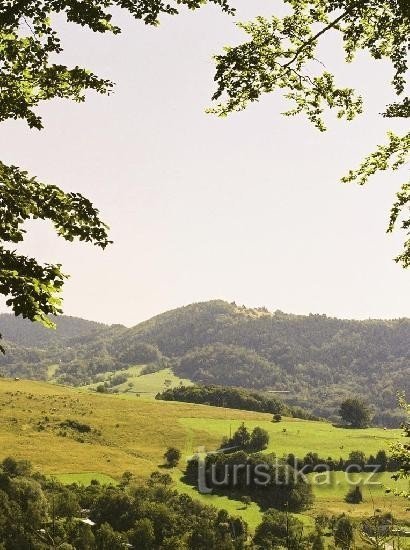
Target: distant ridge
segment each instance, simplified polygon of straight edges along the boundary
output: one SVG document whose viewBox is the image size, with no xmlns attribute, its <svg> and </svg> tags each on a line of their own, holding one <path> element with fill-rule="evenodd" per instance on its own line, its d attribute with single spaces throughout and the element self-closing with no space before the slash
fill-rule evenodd
<svg viewBox="0 0 410 550">
<path fill-rule="evenodd" d="M 107 326 L 102 323 L 86 320 L 77 317 L 61 315 L 57 317 L 53 316 L 49 317 L 56 323 L 56 330 L 51 330 L 46 328 L 39 323 L 35 323 L 12 314 L 4 313 L 0 315 L 0 334 L 8 341 L 27 347 L 42 347 L 51 343 L 62 342 L 81 336 L 88 335 L 105 328 Z"/>
<path fill-rule="evenodd" d="M 318 314 L 302 315 L 287 314 L 280 311 L 270 312 L 265 308 L 249 308 L 220 300 L 192 304 L 162 313 L 129 329 L 120 325 L 106 325 L 73 317 L 58 316 L 56 332 L 8 315 L 0 315 L 0 331 L 10 344 L 6 356 L 0 358 L 0 368 L 5 374 L 44 379 L 48 379 L 51 364 L 54 380 L 64 384 L 81 385 L 98 381 L 107 372 L 123 371 L 134 365 L 149 364 L 151 369 L 169 367 L 180 377 L 198 384 L 216 384 L 262 391 L 275 390 L 289 391 L 285 398 L 294 405 L 306 408 L 318 416 L 332 418 L 339 403 L 347 395 L 358 394 L 373 404 L 376 417 L 382 425 L 397 424 L 396 408 L 398 391 L 410 392 L 410 319 L 384 320 L 343 320 Z"/>
</svg>

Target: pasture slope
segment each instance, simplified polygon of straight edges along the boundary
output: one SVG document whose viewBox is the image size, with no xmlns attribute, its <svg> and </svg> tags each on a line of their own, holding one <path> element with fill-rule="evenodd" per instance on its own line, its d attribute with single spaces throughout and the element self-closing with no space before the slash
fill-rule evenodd
<svg viewBox="0 0 410 550">
<path fill-rule="evenodd" d="M 166 402 L 127 394 L 109 395 L 59 386 L 47 383 L 21 380 L 0 379 L 0 459 L 10 456 L 31 461 L 35 467 L 68 483 L 74 481 L 89 483 L 93 478 L 105 482 L 118 479 L 125 470 L 131 471 L 138 479 L 144 479 L 163 464 L 163 452 L 170 444 L 181 449 L 185 459 L 194 453 L 199 446 L 210 450 L 217 449 L 222 437 L 232 433 L 243 421 L 250 429 L 257 425 L 267 429 L 270 435 L 269 452 L 274 452 L 279 456 L 291 452 L 301 457 L 310 451 L 317 452 L 320 456 L 347 457 L 351 450 L 362 450 L 368 455 L 382 449 L 388 449 L 390 443 L 400 437 L 400 430 L 367 429 L 363 430 L 338 429 L 327 423 L 285 418 L 281 423 L 272 423 L 270 416 L 266 414 L 184 403 Z M 323 510 L 333 513 L 347 512 L 354 516 L 370 514 L 374 507 L 391 510 L 400 518 L 405 518 L 408 501 L 385 493 L 385 485 L 394 485 L 388 473 L 381 474 L 376 485 L 364 489 L 365 502 L 358 505 L 351 505 L 344 502 L 347 486 L 344 472 L 338 472 L 330 486 L 315 486 L 316 501 L 313 508 L 302 517 L 307 524 L 311 524 L 312 516 Z M 240 502 L 215 495 L 199 495 L 194 489 L 183 484 L 180 480 L 185 460 L 181 460 L 180 468 L 172 471 L 176 488 L 210 504 L 227 509 L 232 513 L 242 515 L 253 528 L 260 520 L 261 512 L 254 503 L 245 510 Z M 77 421 L 80 429 L 73 429 L 65 424 L 67 420 Z"/>
</svg>

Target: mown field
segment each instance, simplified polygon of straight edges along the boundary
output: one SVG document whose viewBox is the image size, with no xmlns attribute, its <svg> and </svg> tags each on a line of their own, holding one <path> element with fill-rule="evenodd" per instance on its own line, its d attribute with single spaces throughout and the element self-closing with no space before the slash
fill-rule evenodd
<svg viewBox="0 0 410 550">
<path fill-rule="evenodd" d="M 400 430 L 385 430 L 377 428 L 372 428 L 359 430 L 339 428 L 329 423 L 307 421 L 296 419 L 285 419 L 278 423 L 272 423 L 270 415 L 261 415 L 263 420 L 250 420 L 245 423 L 250 431 L 257 425 L 268 431 L 270 438 L 267 452 L 273 452 L 279 457 L 289 453 L 302 457 L 309 451 L 317 452 L 320 457 L 326 458 L 330 456 L 336 459 L 340 457 L 347 458 L 350 452 L 354 450 L 362 450 L 368 455 L 377 453 L 379 449 L 388 449 L 390 443 L 397 439 L 400 435 Z M 219 441 L 225 436 L 229 437 L 230 432 L 234 433 L 242 421 L 229 418 L 229 410 L 225 410 L 225 418 L 209 420 L 205 418 L 199 420 L 195 418 L 182 418 L 178 421 L 189 430 L 200 430 L 219 437 Z"/>
<path fill-rule="evenodd" d="M 127 381 L 113 386 L 109 390 L 121 393 L 138 394 L 145 394 L 154 395 L 168 388 L 172 388 L 182 384 L 185 386 L 193 384 L 191 381 L 177 377 L 169 367 L 149 374 L 142 374 L 145 365 L 137 365 L 113 372 L 107 372 L 99 376 L 99 382 L 85 386 L 82 388 L 94 390 L 105 381 L 109 381 L 112 376 L 123 375 L 127 376 Z M 54 381 L 53 375 L 49 381 Z"/>
<path fill-rule="evenodd" d="M 217 448 L 223 436 L 229 436 L 243 421 L 250 430 L 257 425 L 267 429 L 270 435 L 269 451 L 279 456 L 291 452 L 302 457 L 309 451 L 317 452 L 320 456 L 347 457 L 351 450 L 364 450 L 366 454 L 375 453 L 381 448 L 388 449 L 390 443 L 400 436 L 400 430 L 385 430 L 379 429 L 353 430 L 336 428 L 326 423 L 287 419 L 277 424 L 270 422 L 270 415 L 184 403 L 164 402 L 128 394 L 106 395 L 33 381 L 0 379 L 0 459 L 9 456 L 28 459 L 40 470 L 68 483 L 75 481 L 87 483 L 96 478 L 104 484 L 117 479 L 128 469 L 139 479 L 145 478 L 162 465 L 164 450 L 171 445 L 181 448 L 185 460 L 200 447 L 210 450 Z M 366 501 L 359 505 L 350 505 L 343 501 L 348 488 L 342 472 L 338 472 L 333 484 L 326 486 L 315 486 L 316 501 L 313 509 L 301 516 L 308 526 L 312 521 L 312 517 L 321 510 L 333 513 L 347 512 L 354 516 L 370 514 L 374 508 L 392 510 L 397 517 L 406 519 L 409 502 L 385 493 L 386 486 L 396 486 L 387 472 L 378 479 L 380 485 L 362 490 Z M 199 495 L 194 489 L 183 484 L 180 480 L 185 463 L 182 459 L 180 467 L 172 472 L 176 487 L 206 502 L 243 516 L 253 528 L 260 521 L 261 513 L 255 503 L 245 509 L 241 502 L 214 495 Z M 91 431 L 83 433 L 62 426 L 67 419 L 91 426 Z"/>
</svg>

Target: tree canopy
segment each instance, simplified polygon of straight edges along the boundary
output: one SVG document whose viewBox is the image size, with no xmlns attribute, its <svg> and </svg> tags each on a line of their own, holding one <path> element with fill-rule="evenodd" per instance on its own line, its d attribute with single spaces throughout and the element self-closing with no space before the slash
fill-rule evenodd
<svg viewBox="0 0 410 550">
<path fill-rule="evenodd" d="M 363 400 L 354 397 L 347 399 L 341 404 L 339 413 L 343 420 L 348 423 L 355 428 L 363 428 L 367 426 L 371 419 L 371 414 L 367 406 Z"/>
</svg>

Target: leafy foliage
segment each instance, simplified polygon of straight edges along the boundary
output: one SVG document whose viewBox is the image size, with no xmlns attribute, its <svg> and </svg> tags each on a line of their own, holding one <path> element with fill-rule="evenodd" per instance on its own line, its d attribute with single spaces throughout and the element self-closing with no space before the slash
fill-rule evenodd
<svg viewBox="0 0 410 550">
<path fill-rule="evenodd" d="M 166 390 L 155 397 L 158 399 L 169 401 L 177 401 L 206 404 L 218 407 L 223 407 L 270 413 L 283 412 L 287 410 L 284 404 L 278 400 L 272 398 L 268 398 L 262 394 L 241 389 L 222 386 L 210 385 L 202 385 L 200 386 L 181 386 Z"/>
<path fill-rule="evenodd" d="M 335 545 L 340 548 L 344 550 L 348 550 L 352 547 L 354 539 L 354 527 L 350 519 L 346 516 L 342 515 L 337 521 L 334 528 L 334 537 Z"/>
<path fill-rule="evenodd" d="M 410 438 L 410 424 L 409 420 L 410 412 L 410 404 L 406 402 L 404 395 L 400 394 L 400 405 L 406 414 L 406 419 L 402 426 L 404 431 L 403 435 L 406 439 L 405 443 L 401 442 L 393 444 L 391 449 L 393 458 L 398 461 L 400 470 L 396 478 L 408 478 L 410 475 L 410 444 L 407 439 Z M 410 492 L 400 493 L 410 499 Z"/>
<path fill-rule="evenodd" d="M 164 458 L 166 462 L 167 465 L 171 467 L 175 467 L 177 465 L 181 458 L 181 451 L 178 449 L 174 447 L 169 447 L 164 454 Z"/>
<path fill-rule="evenodd" d="M 262 548 L 290 548 L 294 550 L 301 550 L 306 547 L 303 537 L 303 523 L 297 518 L 276 510 L 272 509 L 265 512 L 261 523 L 257 528 L 255 534 L 255 543 Z"/>
<path fill-rule="evenodd" d="M 77 193 L 66 193 L 57 187 L 41 183 L 16 167 L 9 167 L 0 162 L 0 242 L 14 244 L 23 241 L 26 231 L 23 227 L 24 222 L 30 219 L 50 220 L 54 225 L 58 234 L 68 241 L 72 241 L 76 238 L 83 241 L 88 241 L 104 249 L 109 242 L 107 234 L 107 226 L 98 219 L 98 212 L 87 199 Z M 0 292 L 8 297 L 6 304 L 12 308 L 16 315 L 20 315 L 33 321 L 40 321 L 47 326 L 54 326 L 53 322 L 46 315 L 61 313 L 61 300 L 59 296 L 65 277 L 61 270 L 61 266 L 49 264 L 42 266 L 35 259 L 20 255 L 2 245 L 0 249 Z"/>
<path fill-rule="evenodd" d="M 118 550 L 127 546 L 149 550 L 166 550 L 172 548 L 183 548 L 187 550 L 198 550 L 196 540 L 201 534 L 207 533 L 207 549 L 243 550 L 247 536 L 247 526 L 241 519 L 231 517 L 225 510 L 218 511 L 171 489 L 169 476 L 154 472 L 144 485 L 125 484 L 104 486 L 95 481 L 87 487 L 74 484 L 67 487 L 32 470 L 29 463 L 8 458 L 0 465 L 0 538 L 3 548 L 10 550 L 29 548 L 40 550 L 55 548 L 94 550 Z"/>
<path fill-rule="evenodd" d="M 274 456 L 260 453 L 249 454 L 243 450 L 237 452 L 209 454 L 205 457 L 205 472 L 206 486 L 213 489 L 216 494 L 227 494 L 236 498 L 245 496 L 249 496 L 253 501 L 258 503 L 263 509 L 274 508 L 282 510 L 287 509 L 294 512 L 300 512 L 309 508 L 313 502 L 313 494 L 311 485 L 302 476 L 296 475 L 292 468 L 288 464 L 276 461 Z M 186 481 L 195 485 L 198 479 L 199 458 L 195 455 L 188 463 L 186 473 Z M 261 467 L 263 465 L 263 475 Z"/>
<path fill-rule="evenodd" d="M 387 59 L 394 67 L 392 86 L 395 94 L 401 97 L 405 90 L 407 65 L 407 40 L 410 30 L 409 10 L 405 0 L 285 0 L 291 13 L 283 17 L 257 17 L 254 21 L 237 24 L 248 36 L 248 40 L 233 47 L 226 47 L 224 53 L 215 57 L 216 67 L 215 77 L 216 89 L 212 99 L 218 102 L 208 111 L 221 116 L 245 109 L 248 104 L 259 100 L 264 94 L 281 90 L 294 105 L 284 115 L 291 116 L 302 113 L 322 132 L 327 128 L 324 119 L 326 109 L 335 110 L 338 118 L 353 119 L 363 111 L 363 101 L 352 88 L 338 86 L 332 73 L 326 70 L 322 72 L 322 64 L 318 58 L 317 50 L 321 42 L 330 31 L 341 35 L 347 62 L 351 62 L 360 50 L 367 51 L 374 60 Z M 409 134 L 399 137 L 389 132 L 389 144 L 378 148 L 376 152 L 366 158 L 359 169 L 351 172 L 341 181 L 355 181 L 362 185 L 377 171 L 389 168 L 396 170 L 403 164 L 409 151 Z M 383 116 L 390 118 L 409 116 L 409 97 L 388 105 Z M 398 201 L 393 207 L 388 231 L 392 231 L 397 219 L 397 208 L 402 209 L 410 200 L 405 183 L 398 196 Z M 405 267 L 410 266 L 410 241 L 406 240 L 404 252 L 395 259 Z M 409 220 L 404 220 L 402 228 L 409 230 Z"/>
<path fill-rule="evenodd" d="M 282 18 L 274 16 L 270 18 L 258 17 L 252 23 L 238 23 L 249 36 L 249 41 L 234 47 L 225 47 L 225 53 L 216 57 L 216 74 L 217 90 L 212 99 L 226 98 L 212 110 L 221 115 L 245 108 L 248 103 L 259 99 L 262 94 L 271 92 L 277 87 L 287 89 L 289 98 L 297 100 L 296 112 L 305 111 L 310 119 L 323 131 L 324 127 L 321 117 L 323 112 L 322 101 L 331 108 L 342 108 L 338 115 L 352 118 L 361 111 L 361 101 L 354 97 L 353 91 L 335 87 L 332 75 L 326 72 L 320 76 L 311 78 L 309 62 L 316 61 L 316 51 L 320 38 L 331 30 L 341 33 L 348 62 L 352 61 L 359 50 L 367 49 L 374 59 L 387 58 L 392 62 L 395 72 L 392 84 L 397 94 L 403 93 L 405 82 L 404 77 L 407 67 L 407 36 L 409 29 L 408 13 L 403 2 L 380 1 L 322 0 L 285 0 L 293 12 Z"/>
<path fill-rule="evenodd" d="M 195 349 L 182 356 L 176 363 L 174 370 L 180 377 L 188 377 L 195 382 L 208 384 L 214 382 L 234 386 L 242 386 L 250 388 L 263 388 L 279 379 L 279 372 L 275 365 L 251 350 L 240 346 L 215 343 L 215 344 Z"/>
<path fill-rule="evenodd" d="M 225 438 L 222 442 L 221 449 L 225 449 L 230 450 L 230 449 L 243 450 L 250 452 L 257 452 L 265 450 L 268 446 L 269 442 L 269 435 L 267 431 L 257 426 L 253 429 L 251 433 L 249 432 L 244 423 L 243 422 L 229 440 Z"/>
<path fill-rule="evenodd" d="M 204 2 L 200 0 L 186 0 L 165 4 L 160 0 L 98 0 L 91 2 L 72 0 L 33 0 L 23 1 L 5 0 L 0 7 L 0 121 L 19 119 L 25 120 L 30 128 L 43 129 L 42 119 L 35 110 L 41 102 L 57 98 L 69 99 L 78 102 L 84 101 L 87 91 L 91 90 L 103 94 L 109 94 L 113 86 L 112 82 L 96 75 L 90 70 L 77 66 L 71 68 L 56 62 L 64 51 L 60 38 L 52 23 L 52 16 L 64 13 L 68 22 L 77 24 L 99 33 L 120 33 L 120 28 L 112 23 L 111 9 L 117 7 L 125 9 L 134 17 L 150 25 L 157 25 L 161 14 L 177 14 L 180 3 L 191 9 L 198 9 Z M 41 184 L 14 166 L 7 166 L 0 161 L 0 293 L 8 297 L 6 302 L 16 314 L 50 327 L 54 326 L 47 315 L 61 313 L 61 301 L 60 294 L 65 278 L 60 265 L 45 264 L 41 265 L 35 260 L 8 249 L 4 244 L 21 242 L 24 232 L 21 226 L 28 219 L 47 219 L 53 223 L 58 235 L 71 242 L 76 238 L 105 248 L 108 243 L 107 227 L 98 217 L 98 212 L 89 201 L 77 193 L 66 193 L 55 186 Z M 209 0 L 229 13 L 233 13 L 225 0 Z"/>
<path fill-rule="evenodd" d="M 112 22 L 112 8 L 119 7 L 129 12 L 131 16 L 149 25 L 157 25 L 161 14 L 178 14 L 177 6 L 182 4 L 191 9 L 197 9 L 204 3 L 200 0 L 187 0 L 165 4 L 160 0 L 136 0 L 131 2 L 127 0 L 96 0 L 91 3 L 74 0 L 32 0 L 17 3 L 11 0 L 7 0 L 0 6 L 0 59 L 1 63 L 0 114 L 0 121 L 12 118 L 25 119 L 30 127 L 42 129 L 42 120 L 34 111 L 40 102 L 58 97 L 80 102 L 85 100 L 85 91 L 92 90 L 104 94 L 109 93 L 114 85 L 110 81 L 99 77 L 87 69 L 76 66 L 71 68 L 53 62 L 64 51 L 57 31 L 52 25 L 52 14 L 64 13 L 68 22 L 80 25 L 98 33 L 120 33 L 121 29 Z M 231 12 L 226 0 L 209 0 L 221 7 L 224 11 Z"/>
<path fill-rule="evenodd" d="M 272 397 L 268 397 L 262 392 L 256 392 L 247 390 L 240 388 L 212 385 L 193 385 L 191 386 L 180 386 L 168 389 L 156 395 L 156 399 L 168 401 L 176 401 L 192 403 L 199 403 L 212 406 L 229 408 L 260 412 L 273 413 L 276 421 L 281 421 L 281 413 L 298 418 L 302 418 L 308 420 L 318 420 L 318 418 L 305 411 L 295 408 L 290 407 L 281 401 Z"/>
<path fill-rule="evenodd" d="M 389 141 L 387 145 L 379 146 L 377 150 L 366 158 L 357 170 L 351 170 L 348 175 L 341 179 L 344 182 L 355 182 L 361 185 L 366 184 L 369 178 L 377 172 L 390 169 L 395 171 L 405 164 L 409 154 L 410 148 L 410 133 L 403 136 L 398 136 L 389 131 L 388 136 Z M 404 183 L 397 194 L 397 199 L 391 209 L 389 225 L 387 230 L 390 234 L 394 229 L 410 203 L 410 183 Z M 405 241 L 404 248 L 404 252 L 396 258 L 396 262 L 400 262 L 405 267 L 409 267 L 410 263 L 410 237 Z M 407 236 L 410 236 L 410 218 L 406 218 L 401 221 L 401 229 L 407 231 Z"/>
<path fill-rule="evenodd" d="M 366 427 L 369 423 L 371 419 L 371 415 L 370 411 L 368 407 L 364 401 L 358 398 L 349 398 L 342 403 L 340 407 L 339 413 L 343 420 L 349 424 L 353 427 L 358 428 L 362 428 Z"/>
</svg>

